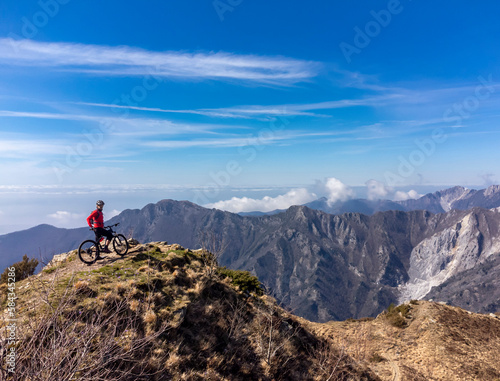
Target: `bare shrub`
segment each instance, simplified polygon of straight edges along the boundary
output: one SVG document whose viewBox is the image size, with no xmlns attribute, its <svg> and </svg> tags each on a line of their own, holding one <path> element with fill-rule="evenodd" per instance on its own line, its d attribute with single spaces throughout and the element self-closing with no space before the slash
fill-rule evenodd
<svg viewBox="0 0 500 381">
<path fill-rule="evenodd" d="M 289 352 L 292 340 L 297 334 L 297 328 L 290 324 L 286 318 L 280 313 L 276 304 L 264 301 L 256 305 L 256 315 L 254 321 L 255 338 L 257 346 L 257 353 L 262 358 L 273 373 L 279 368 L 284 367 L 291 359 Z"/>
<path fill-rule="evenodd" d="M 324 381 L 337 380 L 343 379 L 346 375 L 351 374 L 346 366 L 351 360 L 347 354 L 344 345 L 337 349 L 330 343 L 326 341 L 321 341 L 316 347 L 309 350 L 310 357 L 314 360 L 316 379 Z"/>
<path fill-rule="evenodd" d="M 156 364 L 164 364 L 167 356 L 156 350 L 161 337 L 166 331 L 167 327 L 164 323 L 158 330 L 151 332 L 145 329 L 140 309 L 133 310 L 129 307 L 131 302 L 126 296 L 119 298 L 111 294 L 106 298 L 98 300 L 86 299 L 85 309 L 77 303 L 83 299 L 79 290 L 89 288 L 82 283 L 77 287 L 70 281 L 62 292 L 50 287 L 41 288 L 38 294 L 45 306 L 36 306 L 36 313 L 33 318 L 18 322 L 17 328 L 16 365 L 16 372 L 9 376 L 8 380 L 29 380 L 33 381 L 52 380 L 154 380 L 157 373 L 163 371 L 162 367 L 152 365 L 149 360 L 154 357 Z M 5 330 L 0 333 L 1 340 L 5 343 Z"/>
</svg>

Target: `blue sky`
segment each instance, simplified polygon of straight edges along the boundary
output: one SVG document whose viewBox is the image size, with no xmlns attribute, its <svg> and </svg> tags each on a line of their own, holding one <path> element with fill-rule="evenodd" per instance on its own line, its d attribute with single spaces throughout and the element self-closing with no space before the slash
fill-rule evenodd
<svg viewBox="0 0 500 381">
<path fill-rule="evenodd" d="M 243 0 L 134 2 L 57 0 L 23 2 L 4 0 L 0 7 L 0 233 L 45 222 L 61 226 L 79 226 L 97 198 L 107 199 L 110 214 L 165 198 L 185 199 L 234 211 L 283 207 L 325 195 L 333 201 L 357 196 L 398 199 L 417 196 L 426 190 L 456 185 L 479 187 L 499 182 L 499 43 L 498 2 L 484 1 L 477 6 L 467 1 L 315 1 L 311 2 Z"/>
</svg>

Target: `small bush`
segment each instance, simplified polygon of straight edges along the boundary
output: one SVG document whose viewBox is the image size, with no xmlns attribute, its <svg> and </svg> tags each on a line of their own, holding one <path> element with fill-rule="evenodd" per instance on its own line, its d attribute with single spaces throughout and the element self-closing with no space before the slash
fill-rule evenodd
<svg viewBox="0 0 500 381">
<path fill-rule="evenodd" d="M 412 299 L 411 301 L 410 299 L 410 304 L 413 305 L 418 305 L 418 303 L 419 305 L 418 300 Z"/>
<path fill-rule="evenodd" d="M 397 307 L 392 303 L 388 308 L 385 313 L 386 318 L 389 322 L 392 325 L 399 328 L 403 328 L 407 327 L 408 323 L 406 319 L 410 317 L 410 312 L 411 308 L 409 304 L 403 304 Z"/>
<path fill-rule="evenodd" d="M 23 257 L 22 261 L 14 263 L 13 265 L 6 268 L 0 277 L 0 283 L 8 283 L 9 273 L 9 268 L 15 267 L 15 278 L 16 282 L 24 279 L 34 274 L 36 268 L 39 262 L 35 259 L 29 259 L 26 253 Z"/>
<path fill-rule="evenodd" d="M 372 317 L 361 317 L 363 318 L 356 319 L 352 318 L 348 318 L 346 321 L 347 322 L 367 322 L 372 321 L 376 318 Z"/>
<path fill-rule="evenodd" d="M 77 295 L 82 295 L 92 297 L 96 296 L 98 294 L 90 287 L 89 282 L 85 281 L 79 281 L 74 284 L 74 288 L 76 292 Z"/>
<path fill-rule="evenodd" d="M 154 311 L 150 310 L 148 310 L 148 311 L 144 313 L 143 318 L 144 322 L 150 324 L 152 324 L 156 322 L 157 317 Z"/>
<path fill-rule="evenodd" d="M 41 271 L 46 274 L 50 274 L 56 271 L 56 270 L 64 268 L 66 265 L 65 261 L 63 261 L 56 264 L 55 265 L 48 268 L 45 268 Z M 67 259 L 66 261 L 68 261 Z"/>
<path fill-rule="evenodd" d="M 50 274 L 56 271 L 57 267 L 55 266 L 53 267 L 52 267 L 45 269 L 42 270 L 43 273 Z"/>
<path fill-rule="evenodd" d="M 248 293 L 254 293 L 257 295 L 262 295 L 263 291 L 261 285 L 261 284 L 256 276 L 251 275 L 251 273 L 247 271 L 226 269 L 226 267 L 222 267 L 217 270 L 218 274 L 225 278 L 231 278 L 233 285 L 238 286 L 241 291 Z"/>
</svg>

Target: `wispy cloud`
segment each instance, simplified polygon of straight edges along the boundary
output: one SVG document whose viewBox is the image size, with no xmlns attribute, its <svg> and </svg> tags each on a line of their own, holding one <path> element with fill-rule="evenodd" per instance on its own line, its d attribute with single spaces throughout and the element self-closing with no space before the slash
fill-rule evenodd
<svg viewBox="0 0 500 381">
<path fill-rule="evenodd" d="M 171 51 L 167 52 L 150 51 L 138 48 L 126 46 L 117 47 L 71 43 L 49 43 L 30 40 L 15 40 L 3 37 L 0 41 L 0 63 L 15 65 L 56 67 L 61 69 L 82 72 L 113 76 L 136 76 L 151 75 L 162 78 L 175 77 L 206 79 L 214 79 L 221 78 L 273 83 L 302 81 L 316 76 L 321 67 L 319 63 L 283 57 L 274 57 L 254 55 L 243 55 L 224 52 L 192 53 Z"/>
<path fill-rule="evenodd" d="M 313 103 L 293 104 L 261 105 L 245 105 L 232 107 L 212 108 L 206 108 L 190 110 L 184 109 L 168 109 L 120 105 L 84 102 L 79 102 L 78 104 L 97 107 L 123 109 L 149 112 L 202 115 L 211 117 L 228 118 L 257 119 L 267 118 L 277 116 L 301 116 L 324 117 L 329 117 L 329 115 L 315 113 L 310 111 L 340 109 L 364 106 L 375 107 L 386 105 L 403 96 L 399 94 L 390 94 L 358 99 L 345 99 Z"/>
<path fill-rule="evenodd" d="M 316 114 L 291 110 L 286 109 L 286 106 L 251 106 L 228 108 L 204 109 L 186 110 L 188 109 L 168 109 L 120 105 L 116 104 L 108 104 L 92 103 L 78 102 L 78 104 L 97 107 L 121 109 L 150 112 L 181 114 L 192 114 L 212 117 L 229 118 L 254 119 L 259 117 L 284 116 L 296 116 L 300 115 L 305 116 L 325 116 Z"/>
<path fill-rule="evenodd" d="M 38 155 L 44 155 L 62 151 L 65 142 L 59 141 L 52 141 L 46 140 L 46 141 L 35 139 L 2 139 L 0 142 L 0 157 L 5 158 L 11 158 L 32 157 Z"/>
<path fill-rule="evenodd" d="M 102 127 L 108 130 L 107 133 L 119 136 L 139 137 L 144 136 L 186 134 L 196 134 L 200 133 L 215 134 L 217 130 L 231 129 L 233 130 L 248 129 L 248 127 L 236 125 L 232 125 L 211 123 L 185 123 L 172 121 L 167 119 L 144 117 L 117 117 L 102 115 L 92 115 L 65 113 L 41 112 L 0 110 L 0 118 L 24 118 L 35 119 L 62 120 L 82 122 L 100 123 L 104 126 L 111 126 L 111 128 Z"/>
<path fill-rule="evenodd" d="M 303 144 L 306 140 L 311 143 L 329 141 L 327 142 L 366 139 L 375 139 L 378 137 L 362 137 L 350 136 L 360 131 L 319 131 L 305 132 L 298 130 L 287 130 L 289 131 L 278 132 L 263 136 L 236 136 L 222 137 L 211 139 L 190 139 L 164 140 L 146 141 L 141 144 L 144 146 L 158 148 L 167 148 L 167 149 L 204 147 L 209 148 L 237 147 L 252 146 L 264 146 L 274 144 L 294 144 L 296 143 Z M 341 135 L 349 135 L 347 136 L 339 136 Z"/>
</svg>

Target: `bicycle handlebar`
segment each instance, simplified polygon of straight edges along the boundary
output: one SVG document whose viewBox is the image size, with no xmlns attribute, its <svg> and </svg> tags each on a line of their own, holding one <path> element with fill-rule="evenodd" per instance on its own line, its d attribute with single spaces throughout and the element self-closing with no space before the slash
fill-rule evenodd
<svg viewBox="0 0 500 381">
<path fill-rule="evenodd" d="M 116 224 L 108 226 L 104 226 L 105 229 L 111 228 L 116 226 L 120 225 L 120 223 L 116 223 Z M 93 231 L 95 228 L 91 228 L 93 227 L 90 228 L 88 229 Z"/>
</svg>

